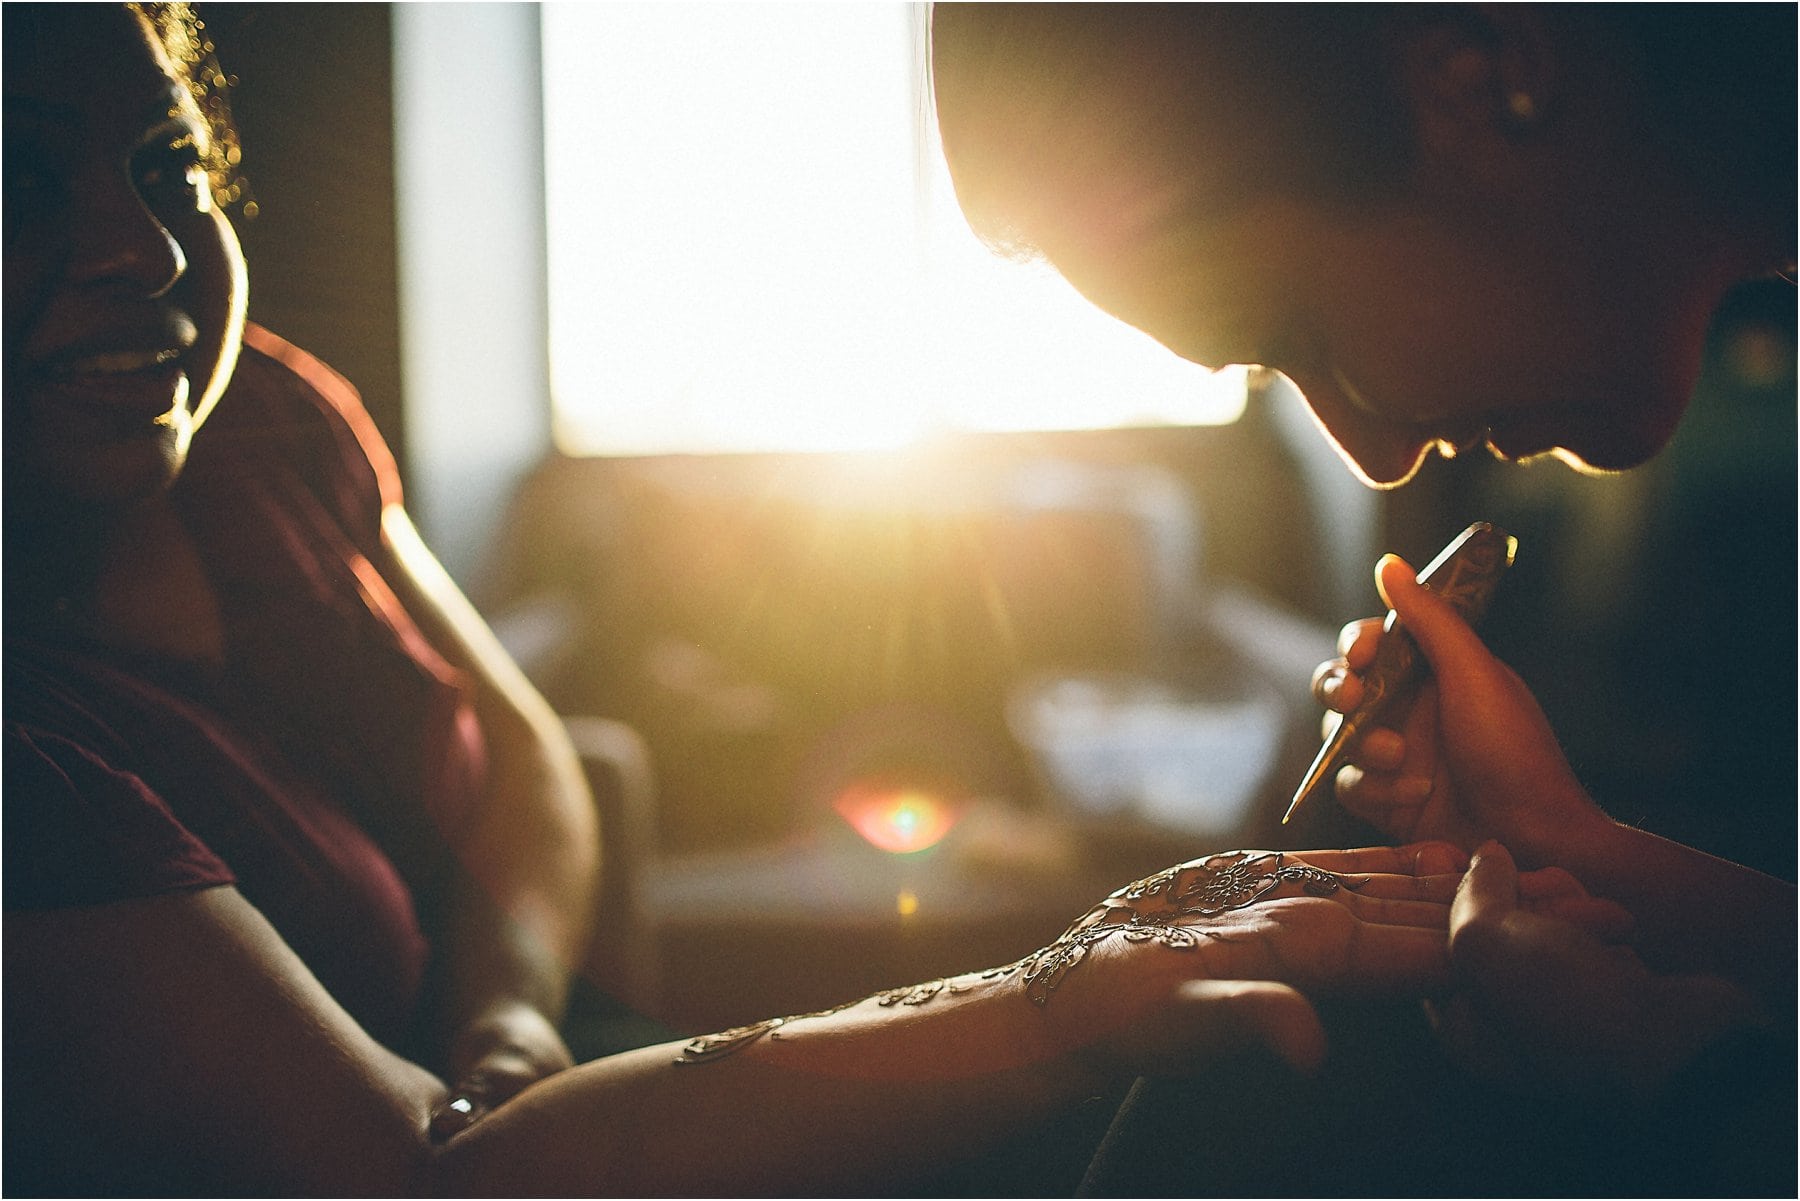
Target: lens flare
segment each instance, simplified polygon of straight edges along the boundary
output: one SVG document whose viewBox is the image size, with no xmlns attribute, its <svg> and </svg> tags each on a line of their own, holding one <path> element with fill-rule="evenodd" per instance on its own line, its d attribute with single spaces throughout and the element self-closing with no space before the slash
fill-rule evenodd
<svg viewBox="0 0 1800 1201">
<path fill-rule="evenodd" d="M 924 850 L 938 843 L 954 825 L 957 815 L 949 805 L 936 796 L 916 789 L 854 785 L 839 794 L 833 808 L 866 840 L 879 849 L 897 854 L 907 854 Z"/>
</svg>

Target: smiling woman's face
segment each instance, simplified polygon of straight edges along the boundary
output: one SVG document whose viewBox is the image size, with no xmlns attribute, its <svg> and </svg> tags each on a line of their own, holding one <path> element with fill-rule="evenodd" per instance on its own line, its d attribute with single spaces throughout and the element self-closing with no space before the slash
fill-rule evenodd
<svg viewBox="0 0 1800 1201">
<path fill-rule="evenodd" d="M 204 162 L 211 130 L 146 20 L 122 6 L 56 5 L 8 15 L 5 82 L 5 457 L 10 496 L 55 497 L 105 505 L 128 502 L 167 486 L 181 470 L 192 435 L 230 379 L 244 320 L 244 265 L 235 234 L 213 200 Z"/>
</svg>

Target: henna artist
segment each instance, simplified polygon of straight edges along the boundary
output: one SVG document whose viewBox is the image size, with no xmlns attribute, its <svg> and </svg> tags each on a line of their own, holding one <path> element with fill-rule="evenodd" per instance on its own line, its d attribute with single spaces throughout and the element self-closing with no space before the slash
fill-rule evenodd
<svg viewBox="0 0 1800 1201">
<path fill-rule="evenodd" d="M 181 5 L 8 5 L 5 22 L 5 1188 L 20 1195 L 781 1194 L 893 1190 L 1122 1077 L 1192 1070 L 1249 1046 L 1305 1070 L 1326 1050 L 1314 1004 L 1335 997 L 1417 997 L 1449 981 L 1448 920 L 1467 859 L 1452 845 L 1210 856 L 1118 891 L 1020 963 L 891 991 L 850 1005 L 573 1065 L 553 1023 L 587 924 L 596 831 L 578 773 L 554 720 L 418 542 L 399 499 L 392 462 L 351 387 L 313 357 L 245 321 L 246 270 L 227 211 L 233 164 L 202 30 Z M 1561 876 L 1525 872 L 1516 889 L 1534 917 L 1581 916 L 1597 938 L 1620 916 Z"/>
<path fill-rule="evenodd" d="M 1429 455 L 1488 452 L 1506 461 L 1556 457 L 1583 471 L 1622 471 L 1646 462 L 1668 442 L 1693 393 L 1711 316 L 1737 284 L 1794 269 L 1794 9 L 1767 5 L 935 5 L 933 86 L 958 201 L 978 232 L 1004 252 L 1046 259 L 1095 303 L 1200 364 L 1257 363 L 1289 376 L 1352 471 L 1374 487 L 1402 486 Z M 1795 897 L 1792 885 L 1611 820 L 1574 777 L 1534 697 L 1400 561 L 1379 564 L 1382 594 L 1417 638 L 1436 678 L 1396 729 L 1371 732 L 1335 781 L 1338 799 L 1396 839 L 1447 838 L 1476 855 L 1451 925 L 1458 997 L 1440 1009 L 1442 1044 L 1459 1063 L 1545 1104 L 1541 1153 L 1526 1154 L 1522 1122 L 1492 1184 L 1457 1176 L 1452 1154 L 1405 1178 L 1422 1192 L 1793 1189 Z M 1518 912 L 1518 868 L 1562 870 L 1631 913 L 1634 950 L 1609 952 L 1574 925 Z M 1355 708 L 1380 631 L 1368 621 L 1345 630 L 1344 655 L 1314 676 L 1319 701 L 1338 712 Z M 1141 1107 L 1112 1147 L 1114 1170 L 1151 1145 L 1181 1145 Z M 1616 1111 L 1634 1137 L 1557 1142 L 1598 1110 Z M 1448 1084 L 1428 1131 L 1488 1093 Z M 1343 1188 L 1341 1153 L 1293 1190 Z M 1284 1148 L 1329 1136 L 1326 1119 L 1298 1122 Z M 1413 1140 L 1395 1139 L 1365 1161 L 1376 1172 L 1390 1150 L 1414 1167 Z M 1113 1170 L 1097 1187 L 1141 1193 L 1156 1186 Z M 1366 1126 L 1346 1135 L 1352 1149 L 1380 1142 Z"/>
</svg>

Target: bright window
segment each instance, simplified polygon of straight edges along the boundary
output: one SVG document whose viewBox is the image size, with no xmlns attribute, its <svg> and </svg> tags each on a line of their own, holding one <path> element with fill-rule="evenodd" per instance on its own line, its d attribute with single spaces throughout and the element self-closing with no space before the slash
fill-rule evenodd
<svg viewBox="0 0 1800 1201">
<path fill-rule="evenodd" d="M 557 442 L 571 454 L 881 449 L 956 430 L 1056 429 L 1230 422 L 1243 408 L 1242 374 L 1197 368 L 1092 307 L 1048 268 L 997 259 L 971 235 L 954 204 L 925 97 L 923 5 L 857 3 L 549 3 L 542 10 L 546 113 L 551 372 Z"/>
</svg>

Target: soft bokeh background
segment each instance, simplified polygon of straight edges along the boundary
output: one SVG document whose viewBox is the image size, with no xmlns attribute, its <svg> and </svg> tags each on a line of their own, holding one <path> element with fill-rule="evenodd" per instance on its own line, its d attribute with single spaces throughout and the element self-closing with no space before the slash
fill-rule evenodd
<svg viewBox="0 0 1800 1201">
<path fill-rule="evenodd" d="M 1479 459 L 1434 464 L 1398 495 L 1362 493 L 1330 457 L 1283 380 L 1253 380 L 1243 416 L 1231 424 L 944 434 L 907 452 L 576 455 L 552 448 L 545 289 L 559 248 L 546 240 L 535 10 L 528 6 L 247 4 L 202 7 L 230 72 L 257 217 L 241 224 L 252 267 L 252 316 L 324 357 L 356 382 L 402 459 L 417 516 L 449 564 L 562 712 L 623 722 L 654 781 L 612 815 L 616 927 L 593 969 L 671 1022 L 695 1029 L 829 1004 L 861 991 L 1015 958 L 1050 937 L 1101 891 L 1178 858 L 1236 845 L 1334 845 L 1370 837 L 1323 804 L 1287 830 L 1275 824 L 1318 739 L 1306 680 L 1343 621 L 1373 612 L 1372 561 L 1390 547 L 1421 563 L 1471 520 L 1494 520 L 1520 537 L 1520 553 L 1485 632 L 1542 699 L 1580 774 L 1616 815 L 1792 878 L 1795 852 L 1796 462 L 1793 285 L 1748 287 L 1721 318 L 1694 411 L 1667 455 L 1625 478 L 1585 480 L 1554 464 L 1510 469 Z M 472 279 L 486 298 L 435 352 L 449 298 L 406 280 Z M 469 65 L 434 81 L 419 72 L 451 61 L 458 23 L 486 23 Z M 450 248 L 425 246 L 403 215 L 424 206 L 451 232 Z M 761 387 L 754 404 L 778 411 L 783 399 Z"/>
</svg>

